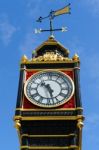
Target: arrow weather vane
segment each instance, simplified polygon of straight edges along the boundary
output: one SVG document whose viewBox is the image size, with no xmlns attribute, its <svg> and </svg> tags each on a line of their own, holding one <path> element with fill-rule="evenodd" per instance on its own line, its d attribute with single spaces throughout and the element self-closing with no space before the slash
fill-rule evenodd
<svg viewBox="0 0 99 150">
<path fill-rule="evenodd" d="M 70 14 L 70 8 L 71 10 L 70 6 L 70 2 L 68 5 L 61 9 L 54 11 L 51 10 L 51 11 L 48 16 L 44 17 L 42 17 L 40 16 L 37 20 L 37 22 L 41 22 L 39 23 L 43 22 L 41 21 L 47 18 L 49 18 L 50 22 L 50 29 L 46 30 L 39 29 L 35 29 L 35 33 L 39 33 L 49 31 L 51 36 L 52 36 L 54 31 L 63 31 L 61 32 L 67 31 L 67 28 L 65 27 L 63 27 L 59 29 L 53 29 L 52 20 L 57 16 L 65 14 Z"/>
</svg>

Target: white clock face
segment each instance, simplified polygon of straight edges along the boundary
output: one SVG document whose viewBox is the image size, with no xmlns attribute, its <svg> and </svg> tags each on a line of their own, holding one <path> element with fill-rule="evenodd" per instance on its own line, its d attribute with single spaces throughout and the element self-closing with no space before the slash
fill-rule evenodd
<svg viewBox="0 0 99 150">
<path fill-rule="evenodd" d="M 74 91 L 74 84 L 72 80 L 69 76 L 64 74 L 64 73 L 56 71 L 50 70 L 52 71 L 46 71 L 37 73 L 30 77 L 27 81 L 24 88 L 25 95 L 29 101 L 30 101 L 34 104 L 43 107 L 56 107 L 61 105 L 68 101 L 73 95 Z"/>
</svg>

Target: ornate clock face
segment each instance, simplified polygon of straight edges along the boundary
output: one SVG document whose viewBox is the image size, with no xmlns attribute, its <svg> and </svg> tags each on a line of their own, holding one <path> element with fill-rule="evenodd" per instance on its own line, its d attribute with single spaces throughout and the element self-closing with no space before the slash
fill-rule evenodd
<svg viewBox="0 0 99 150">
<path fill-rule="evenodd" d="M 25 95 L 29 101 L 30 101 L 34 104 L 43 107 L 56 107 L 61 105 L 67 102 L 72 96 L 74 92 L 74 84 L 72 80 L 69 76 L 64 74 L 64 73 L 56 71 L 50 70 L 52 71 L 46 71 L 37 73 L 30 77 L 26 82 L 24 89 Z"/>
</svg>

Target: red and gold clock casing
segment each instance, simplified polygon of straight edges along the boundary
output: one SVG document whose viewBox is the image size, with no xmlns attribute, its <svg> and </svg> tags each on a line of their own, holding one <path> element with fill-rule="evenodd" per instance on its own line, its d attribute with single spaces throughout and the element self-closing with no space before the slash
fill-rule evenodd
<svg viewBox="0 0 99 150">
<path fill-rule="evenodd" d="M 53 108 L 58 109 L 56 108 L 60 109 L 63 108 L 61 109 L 71 108 L 75 108 L 75 98 L 74 83 L 74 74 L 73 70 L 64 70 L 66 69 L 62 70 L 54 70 L 56 69 L 52 70 L 53 69 L 49 70 L 49 69 L 47 70 L 27 70 L 25 74 L 26 78 L 25 79 L 25 87 L 23 99 L 23 108 L 26 109 L 35 109 L 39 108 L 37 109 L 46 108 Z M 32 102 L 31 99 L 27 96 L 26 91 L 26 86 L 29 80 L 33 78 L 34 76 L 39 74 L 43 72 L 43 73 L 47 72 L 51 72 L 54 73 L 52 72 L 61 73 L 59 74 L 64 75 L 71 80 L 73 88 L 72 92 L 68 98 L 68 100 L 64 100 L 62 103 L 54 105 L 47 105 L 43 106 L 45 105 L 40 105 L 36 103 L 34 102 L 36 101 Z"/>
</svg>

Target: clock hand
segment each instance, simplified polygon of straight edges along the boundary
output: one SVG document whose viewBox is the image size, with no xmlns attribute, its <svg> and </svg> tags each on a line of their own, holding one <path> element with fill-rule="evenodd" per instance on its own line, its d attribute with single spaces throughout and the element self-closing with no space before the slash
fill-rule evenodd
<svg viewBox="0 0 99 150">
<path fill-rule="evenodd" d="M 44 86 L 45 88 L 45 82 L 43 81 L 42 80 L 40 86 Z"/>
<path fill-rule="evenodd" d="M 48 91 L 50 95 L 51 99 L 53 96 L 53 94 L 51 93 L 55 92 L 51 89 L 50 84 L 45 84 L 44 80 L 43 82 L 42 80 L 40 86 L 45 87 Z"/>
<path fill-rule="evenodd" d="M 48 92 L 49 92 L 47 88 L 46 87 L 45 82 L 42 80 L 40 84 L 40 85 L 43 89 L 46 96 L 47 98 L 49 94 Z"/>
<path fill-rule="evenodd" d="M 51 99 L 53 96 L 53 94 L 51 93 L 55 92 L 51 89 L 50 84 L 47 84 L 45 85 L 49 92 Z"/>
<path fill-rule="evenodd" d="M 55 92 L 51 89 L 50 84 L 47 84 L 46 86 L 50 95 L 50 97 L 54 105 L 53 94 L 51 93 Z"/>
</svg>

